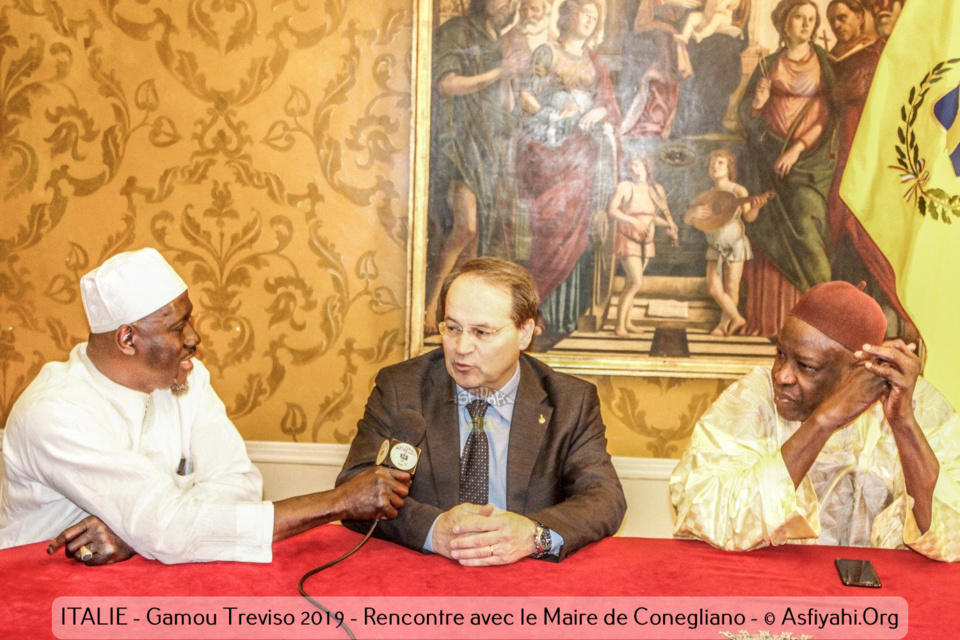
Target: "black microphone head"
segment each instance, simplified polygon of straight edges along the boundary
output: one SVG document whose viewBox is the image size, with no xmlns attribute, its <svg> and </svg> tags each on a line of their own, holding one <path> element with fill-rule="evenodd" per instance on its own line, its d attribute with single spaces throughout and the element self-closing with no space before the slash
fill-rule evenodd
<svg viewBox="0 0 960 640">
<path fill-rule="evenodd" d="M 422 443 L 425 433 L 426 425 L 424 417 L 419 413 L 411 409 L 403 409 L 398 414 L 390 430 L 390 434 L 393 439 L 410 444 L 414 446 L 418 446 Z"/>
</svg>

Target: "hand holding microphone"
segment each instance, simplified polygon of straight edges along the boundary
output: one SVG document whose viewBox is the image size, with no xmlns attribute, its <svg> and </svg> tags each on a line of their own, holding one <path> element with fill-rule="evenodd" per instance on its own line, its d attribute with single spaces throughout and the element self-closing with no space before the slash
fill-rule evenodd
<svg viewBox="0 0 960 640">
<path fill-rule="evenodd" d="M 345 503 L 341 519 L 362 520 L 392 519 L 396 517 L 408 493 L 411 477 L 409 473 L 382 466 L 376 466 L 362 472 L 338 488 L 343 492 Z"/>
<path fill-rule="evenodd" d="M 388 520 L 396 518 L 405 498 L 408 494 L 411 481 L 419 462 L 420 449 L 416 446 L 422 442 L 425 432 L 425 421 L 421 414 L 406 408 L 399 413 L 391 431 L 391 437 L 384 440 L 379 450 L 375 466 L 362 472 L 337 488 L 342 494 L 341 519 L 356 520 L 374 520 L 365 537 L 351 550 L 339 557 L 306 573 L 299 581 L 298 590 L 309 601 L 330 616 L 330 611 L 306 593 L 304 583 L 311 576 L 342 561 L 360 549 L 374 533 L 380 519 Z M 347 625 L 342 624 L 350 639 L 355 637 Z"/>
<path fill-rule="evenodd" d="M 420 450 L 416 445 L 422 441 L 425 430 L 425 421 L 419 413 L 406 409 L 399 413 L 391 431 L 391 437 L 384 440 L 378 453 L 375 467 L 368 469 L 341 486 L 345 493 L 346 502 L 344 519 L 358 520 L 391 519 L 396 518 L 408 491 L 419 461 Z"/>
</svg>

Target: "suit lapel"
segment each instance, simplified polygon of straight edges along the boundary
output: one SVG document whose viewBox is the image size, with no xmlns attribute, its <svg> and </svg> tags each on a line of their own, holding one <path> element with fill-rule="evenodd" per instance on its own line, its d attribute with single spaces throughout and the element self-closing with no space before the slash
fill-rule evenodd
<svg viewBox="0 0 960 640">
<path fill-rule="evenodd" d="M 516 513 L 524 513 L 527 491 L 534 466 L 538 457 L 543 439 L 552 417 L 553 407 L 549 404 L 546 393 L 538 376 L 525 357 L 521 356 L 520 363 L 520 383 L 510 428 L 507 469 L 507 510 Z"/>
<path fill-rule="evenodd" d="M 445 370 L 444 361 L 441 359 L 431 378 L 431 385 L 425 391 L 423 407 L 428 408 L 429 415 L 425 415 L 427 424 L 426 434 L 431 467 L 439 501 L 439 507 L 445 510 L 457 505 L 459 498 L 459 486 L 460 464 L 459 457 L 460 443 L 455 385 Z"/>
</svg>

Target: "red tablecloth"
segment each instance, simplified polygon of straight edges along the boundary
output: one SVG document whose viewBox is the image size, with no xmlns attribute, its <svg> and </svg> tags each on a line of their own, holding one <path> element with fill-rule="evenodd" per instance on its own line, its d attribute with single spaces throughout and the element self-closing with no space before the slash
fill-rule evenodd
<svg viewBox="0 0 960 640">
<path fill-rule="evenodd" d="M 905 597 L 909 608 L 909 638 L 945 638 L 960 634 L 960 566 L 934 562 L 910 551 L 790 545 L 745 553 L 722 552 L 700 542 L 634 538 L 611 538 L 589 546 L 558 564 L 527 559 L 508 567 L 466 568 L 441 557 L 424 555 L 375 539 L 354 556 L 307 581 L 307 592 L 317 596 L 558 596 L 828 596 L 837 598 L 895 596 Z M 0 551 L 0 625 L 4 638 L 50 638 L 52 601 L 61 596 L 298 596 L 297 583 L 303 573 L 343 553 L 359 541 L 360 535 L 330 524 L 275 545 L 272 564 L 220 563 L 169 566 L 137 557 L 126 562 L 106 567 L 85 567 L 60 555 L 46 556 L 44 543 Z M 840 557 L 872 560 L 884 585 L 880 590 L 845 587 L 840 583 L 833 560 Z"/>
</svg>

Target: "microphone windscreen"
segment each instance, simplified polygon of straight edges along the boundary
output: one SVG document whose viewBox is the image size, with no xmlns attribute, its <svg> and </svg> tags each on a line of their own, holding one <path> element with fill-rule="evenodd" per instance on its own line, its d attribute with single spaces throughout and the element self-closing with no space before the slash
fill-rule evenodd
<svg viewBox="0 0 960 640">
<path fill-rule="evenodd" d="M 419 413 L 410 409 L 403 409 L 398 414 L 391 429 L 391 438 L 399 441 L 408 443 L 414 446 L 418 446 L 422 443 L 425 433 L 426 425 L 424 417 Z"/>
</svg>

